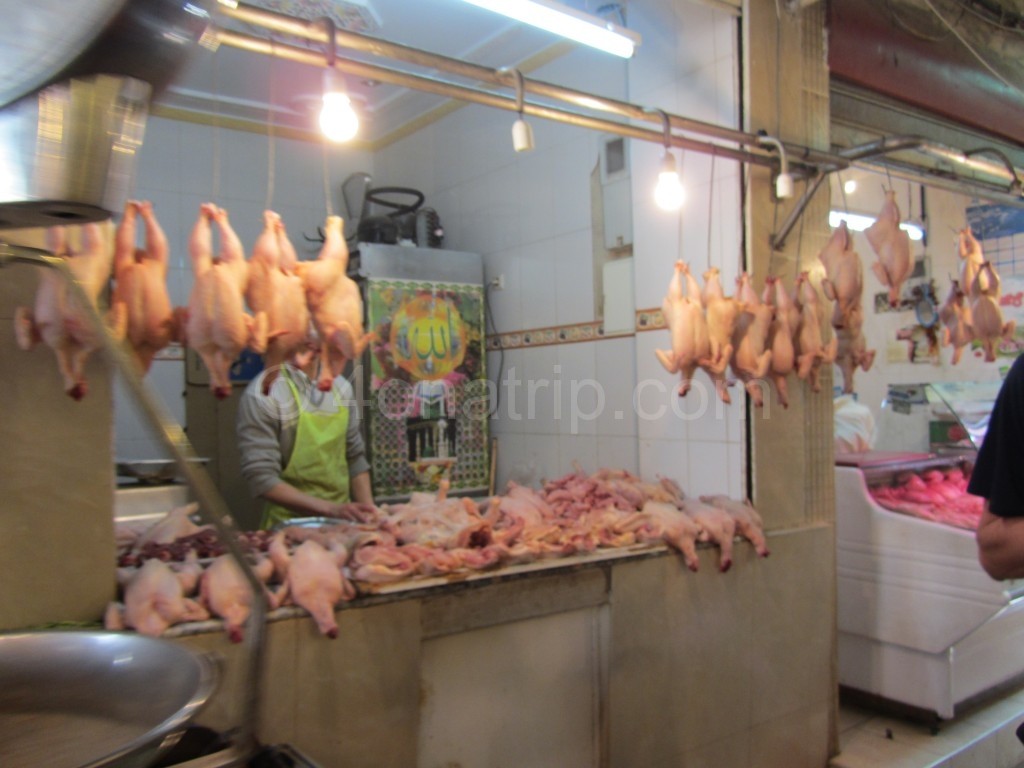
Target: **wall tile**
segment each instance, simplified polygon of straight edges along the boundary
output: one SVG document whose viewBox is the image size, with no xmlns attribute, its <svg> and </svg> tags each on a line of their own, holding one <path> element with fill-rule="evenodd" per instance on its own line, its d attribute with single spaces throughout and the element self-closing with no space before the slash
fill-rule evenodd
<svg viewBox="0 0 1024 768">
<path fill-rule="evenodd" d="M 524 350 L 504 350 L 504 370 L 498 379 L 497 368 L 491 381 L 496 381 L 496 421 L 500 422 L 500 428 L 503 433 L 522 433 L 525 428 L 525 420 L 523 414 L 522 380 L 525 374 L 523 359 Z"/>
<path fill-rule="evenodd" d="M 637 411 L 633 401 L 636 378 L 636 345 L 635 336 L 604 340 L 594 345 L 596 379 L 601 384 L 605 397 L 604 407 L 596 423 L 597 433 L 603 437 L 611 435 L 637 435 Z"/>
<path fill-rule="evenodd" d="M 184 124 L 176 121 L 153 117 L 147 120 L 144 141 L 139 153 L 135 173 L 135 186 L 140 189 L 144 184 L 145 188 L 178 191 L 182 183 L 181 143 L 181 129 Z"/>
<path fill-rule="evenodd" d="M 639 442 L 638 461 L 638 472 L 641 477 L 649 479 L 664 477 L 677 481 L 687 494 L 691 494 L 689 470 L 689 462 L 690 444 L 680 440 L 657 440 L 641 438 Z"/>
<path fill-rule="evenodd" d="M 557 475 L 561 476 L 575 471 L 580 468 L 589 475 L 598 469 L 598 440 L 588 435 L 570 435 L 562 434 L 559 438 L 559 467 Z"/>
<path fill-rule="evenodd" d="M 585 342 L 560 345 L 553 348 L 557 351 L 558 378 L 560 382 L 560 412 L 557 416 L 557 430 L 564 435 L 595 435 L 597 421 L 608 406 L 604 385 L 596 376 L 595 355 L 597 346 L 605 342 Z"/>
<path fill-rule="evenodd" d="M 501 290 L 493 289 L 487 292 L 494 328 L 499 333 L 520 330 L 526 327 L 522 311 L 522 294 L 523 282 L 521 276 L 521 261 L 518 248 L 490 252 L 484 255 L 484 266 L 485 278 L 488 282 L 498 276 L 503 274 L 505 278 L 505 288 Z"/>
<path fill-rule="evenodd" d="M 527 329 L 553 326 L 557 324 L 556 289 L 556 275 L 557 255 L 554 240 L 544 240 L 523 245 L 519 262 L 521 289 L 519 293 L 521 304 L 522 329 Z"/>
<path fill-rule="evenodd" d="M 728 446 L 722 443 L 692 440 L 687 443 L 689 484 L 683 488 L 690 495 L 728 493 L 729 480 L 734 471 L 729 462 Z"/>
<path fill-rule="evenodd" d="M 555 242 L 556 266 L 556 317 L 559 325 L 592 321 L 596 317 L 593 290 L 593 274 L 592 241 L 590 228 L 559 236 Z"/>
<path fill-rule="evenodd" d="M 607 436 L 601 435 L 596 442 L 597 455 L 596 462 L 598 467 L 617 468 L 624 469 L 638 475 L 640 474 L 639 465 L 639 446 L 636 437 Z"/>
</svg>

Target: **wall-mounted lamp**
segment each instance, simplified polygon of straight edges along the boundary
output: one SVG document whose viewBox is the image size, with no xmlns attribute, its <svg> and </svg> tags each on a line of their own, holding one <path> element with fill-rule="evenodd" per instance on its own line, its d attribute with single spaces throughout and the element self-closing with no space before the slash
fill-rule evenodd
<svg viewBox="0 0 1024 768">
<path fill-rule="evenodd" d="M 330 141 L 343 142 L 352 139 L 358 131 L 359 119 L 352 106 L 342 75 L 335 69 L 336 55 L 335 24 L 331 18 L 323 18 L 327 37 L 326 69 L 323 74 L 323 104 L 319 117 L 319 124 L 322 132 Z"/>
<path fill-rule="evenodd" d="M 588 46 L 625 58 L 631 57 L 642 39 L 637 33 L 553 0 L 464 0 L 471 4 L 562 36 Z"/>
<path fill-rule="evenodd" d="M 758 144 L 774 147 L 778 151 L 780 158 L 780 170 L 775 181 L 775 194 L 778 199 L 787 199 L 793 196 L 794 192 L 794 180 L 788 169 L 788 162 L 785 150 L 781 142 L 776 138 L 760 133 L 758 137 Z"/>
<path fill-rule="evenodd" d="M 664 140 L 663 140 L 665 152 L 662 159 L 658 179 L 654 193 L 655 201 L 659 208 L 668 211 L 674 211 L 679 209 L 685 200 L 685 191 L 681 183 L 676 164 L 675 158 L 671 152 L 671 133 L 669 117 L 664 110 L 653 110 L 661 115 L 663 123 Z"/>
<path fill-rule="evenodd" d="M 519 116 L 513 125 L 512 129 L 513 147 L 516 152 L 531 151 L 534 147 L 534 141 L 532 127 L 524 120 L 524 80 L 521 71 L 517 69 L 511 70 L 515 78 L 516 92 L 516 108 Z"/>
</svg>

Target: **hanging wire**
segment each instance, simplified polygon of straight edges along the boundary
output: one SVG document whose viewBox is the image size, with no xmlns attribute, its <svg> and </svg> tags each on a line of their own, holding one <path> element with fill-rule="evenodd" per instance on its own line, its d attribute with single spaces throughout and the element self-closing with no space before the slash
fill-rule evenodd
<svg viewBox="0 0 1024 768">
<path fill-rule="evenodd" d="M 924 3 L 932 12 L 953 34 L 976 59 L 998 80 L 1007 87 L 1021 94 L 1022 90 L 1016 85 L 1008 80 L 996 70 L 980 54 L 952 24 L 944 17 L 938 11 L 930 0 L 924 0 Z"/>
<path fill-rule="evenodd" d="M 221 134 L 221 107 L 218 82 L 219 57 L 214 53 L 213 61 L 212 84 L 212 91 L 215 97 L 214 126 L 212 169 L 212 183 L 211 202 L 217 202 L 220 195 Z"/>
<path fill-rule="evenodd" d="M 711 268 L 712 233 L 713 221 L 712 212 L 715 190 L 715 155 L 711 154 L 710 179 L 708 197 L 708 226 L 707 253 L 708 267 Z"/>
<path fill-rule="evenodd" d="M 330 192 L 330 185 L 328 163 L 328 141 L 326 137 L 322 137 L 321 145 L 322 149 L 322 161 L 323 181 L 326 211 L 328 217 L 333 216 L 333 209 Z"/>
<path fill-rule="evenodd" d="M 269 89 L 267 121 L 268 129 L 268 174 L 265 206 L 265 210 L 272 210 L 276 170 L 275 166 L 276 162 L 274 128 L 274 112 L 275 96 L 273 63 L 275 55 L 274 51 L 275 41 L 272 33 L 270 37 L 271 55 L 268 70 Z"/>
</svg>

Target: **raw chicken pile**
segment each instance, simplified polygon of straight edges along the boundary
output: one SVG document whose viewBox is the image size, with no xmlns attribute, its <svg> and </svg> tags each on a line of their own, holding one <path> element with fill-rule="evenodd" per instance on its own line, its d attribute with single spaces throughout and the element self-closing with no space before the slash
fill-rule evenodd
<svg viewBox="0 0 1024 768">
<path fill-rule="evenodd" d="M 340 216 L 327 217 L 323 246 L 316 261 L 299 262 L 279 214 L 266 210 L 263 229 L 248 260 L 226 210 L 208 202 L 201 205 L 188 242 L 194 280 L 187 307 L 173 307 L 167 290 L 168 242 L 149 201 L 128 201 L 111 244 L 98 223 L 75 227 L 54 227 L 48 230 L 48 249 L 63 258 L 97 310 L 103 290 L 113 277 L 112 301 L 105 320 L 113 336 L 128 343 L 142 373 L 147 373 L 156 354 L 174 341 L 196 349 L 210 375 L 210 390 L 219 398 L 231 396 L 230 367 L 245 348 L 262 355 L 269 370 L 292 357 L 317 331 L 325 363 L 318 386 L 327 391 L 348 360 L 359 356 L 373 337 L 362 328 L 362 301 L 356 284 L 346 274 L 348 255 Z M 43 341 L 54 350 L 67 394 L 78 400 L 87 394 L 85 363 L 101 341 L 91 332 L 82 309 L 72 300 L 59 276 L 44 270 L 33 306 L 17 308 L 14 321 L 17 344 L 26 351 Z M 145 246 L 136 248 L 137 221 L 141 216 L 145 229 Z M 214 226 L 219 234 L 219 254 L 213 248 Z"/>
<path fill-rule="evenodd" d="M 880 505 L 888 509 L 905 513 L 927 520 L 969 530 L 976 530 L 983 509 L 984 499 L 968 494 L 966 490 L 969 478 L 958 467 L 944 471 L 936 469 L 919 474 L 910 472 L 897 477 L 894 485 L 869 488 L 870 496 Z"/>
<path fill-rule="evenodd" d="M 242 545 L 266 587 L 270 608 L 292 604 L 307 610 L 324 636 L 336 637 L 335 607 L 381 585 L 422 577 L 450 575 L 459 578 L 476 571 L 625 547 L 647 548 L 665 544 L 678 551 L 691 571 L 698 570 L 697 543 L 707 542 L 720 548 L 719 569 L 726 572 L 732 565 L 734 538 L 738 535 L 750 541 L 759 556 L 769 555 L 760 516 L 750 503 L 718 495 L 687 498 L 673 481 L 645 482 L 625 471 L 604 469 L 590 475 L 579 470 L 547 483 L 539 490 L 510 483 L 505 494 L 482 500 L 448 497 L 444 480 L 437 493 L 415 493 L 407 503 L 379 507 L 351 504 L 350 519 L 318 527 L 288 526 L 276 532 L 242 533 Z M 123 590 L 122 603 L 111 603 L 104 621 L 109 629 L 131 628 L 157 636 L 173 624 L 216 617 L 223 619 L 230 639 L 238 641 L 251 605 L 251 591 L 235 563 L 215 547 L 207 548 L 212 531 L 191 521 L 195 504 L 173 510 L 146 532 L 119 530 L 119 581 Z"/>
</svg>

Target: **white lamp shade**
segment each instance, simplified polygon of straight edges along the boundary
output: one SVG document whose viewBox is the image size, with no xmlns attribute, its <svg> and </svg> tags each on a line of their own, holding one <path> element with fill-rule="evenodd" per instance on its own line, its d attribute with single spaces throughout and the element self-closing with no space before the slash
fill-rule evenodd
<svg viewBox="0 0 1024 768">
<path fill-rule="evenodd" d="M 520 118 L 513 125 L 512 129 L 513 145 L 516 152 L 528 151 L 534 149 L 534 141 L 532 127 L 524 120 Z"/>
</svg>

